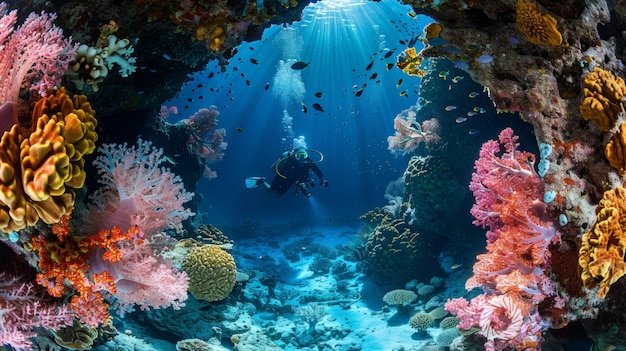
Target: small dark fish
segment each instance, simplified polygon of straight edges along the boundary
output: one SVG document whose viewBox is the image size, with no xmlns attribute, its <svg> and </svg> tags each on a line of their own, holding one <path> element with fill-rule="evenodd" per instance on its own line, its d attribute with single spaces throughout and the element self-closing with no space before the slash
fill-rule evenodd
<svg viewBox="0 0 626 351">
<path fill-rule="evenodd" d="M 318 103 L 314 103 L 312 106 L 314 109 L 320 112 L 324 112 L 324 110 L 322 106 Z"/>
<path fill-rule="evenodd" d="M 399 43 L 402 45 L 406 45 L 406 42 L 403 40 L 399 40 Z"/>
<path fill-rule="evenodd" d="M 477 129 L 473 129 L 469 131 L 468 134 L 471 135 L 475 135 L 479 133 L 481 131 Z"/>
<path fill-rule="evenodd" d="M 212 78 L 214 76 L 214 72 L 210 72 L 208 76 L 208 78 Z"/>
<path fill-rule="evenodd" d="M 323 94 L 323 92 L 319 91 L 315 93 L 314 96 L 318 98 L 321 98 Z"/>
<path fill-rule="evenodd" d="M 203 95 L 199 95 L 198 98 L 199 99 L 203 99 Z"/>
<path fill-rule="evenodd" d="M 246 85 L 249 86 L 251 85 L 249 80 L 246 80 Z"/>
<path fill-rule="evenodd" d="M 270 88 L 270 84 L 268 83 L 266 83 L 265 88 L 265 90 L 268 90 Z"/>
<path fill-rule="evenodd" d="M 259 64 L 257 60 L 253 58 L 251 58 L 250 61 L 252 64 L 257 65 Z"/>
<path fill-rule="evenodd" d="M 192 102 L 194 100 L 192 98 L 188 98 L 187 100 L 188 102 Z"/>
<path fill-rule="evenodd" d="M 364 88 L 362 88 L 358 90 L 355 94 L 356 97 L 360 97 L 362 95 Z"/>
<path fill-rule="evenodd" d="M 407 91 L 405 90 L 401 92 L 400 91 L 399 96 L 409 97 L 408 96 Z"/>
<path fill-rule="evenodd" d="M 419 36 L 415 36 L 417 37 L 413 37 L 408 43 L 408 47 L 414 47 L 417 41 Z"/>
<path fill-rule="evenodd" d="M 409 17 L 414 18 L 414 19 L 418 17 L 417 16 L 414 12 L 409 12 L 407 13 Z"/>
<path fill-rule="evenodd" d="M 371 80 L 376 79 L 378 75 L 377 74 L 375 71 L 369 78 Z"/>
<path fill-rule="evenodd" d="M 404 79 L 400 78 L 397 83 L 396 86 L 396 88 L 398 88 L 402 85 L 403 81 L 403 80 Z"/>
<path fill-rule="evenodd" d="M 291 65 L 291 68 L 295 70 L 301 70 L 309 66 L 310 64 L 311 63 L 307 63 L 300 61 L 298 61 Z"/>
<path fill-rule="evenodd" d="M 386 69 L 389 70 L 391 70 L 394 66 L 394 64 L 392 63 L 387 63 L 386 65 Z"/>
<path fill-rule="evenodd" d="M 302 102 L 301 101 L 302 109 L 302 110 L 305 115 L 308 111 L 307 106 Z"/>
<path fill-rule="evenodd" d="M 197 88 L 201 88 L 204 86 L 201 84 L 197 84 Z"/>
<path fill-rule="evenodd" d="M 390 56 L 394 54 L 395 50 L 391 50 L 387 52 L 384 56 L 385 59 L 390 57 Z"/>
<path fill-rule="evenodd" d="M 238 132 L 244 132 L 244 131 L 241 127 L 237 127 L 236 130 Z"/>
<path fill-rule="evenodd" d="M 167 54 L 163 53 L 162 56 L 164 58 L 167 60 L 172 60 L 171 56 Z"/>
<path fill-rule="evenodd" d="M 367 65 L 365 69 L 367 71 L 368 71 L 373 67 L 374 61 L 373 61 Z"/>
</svg>

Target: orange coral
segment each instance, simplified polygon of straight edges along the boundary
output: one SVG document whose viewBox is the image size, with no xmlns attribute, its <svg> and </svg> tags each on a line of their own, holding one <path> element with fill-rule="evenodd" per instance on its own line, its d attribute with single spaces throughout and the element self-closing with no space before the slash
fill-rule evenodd
<svg viewBox="0 0 626 351">
<path fill-rule="evenodd" d="M 606 146 L 604 151 L 605 155 L 611 166 L 617 169 L 621 175 L 626 174 L 626 122 L 622 122 L 618 130 L 612 135 L 610 140 Z"/>
<path fill-rule="evenodd" d="M 39 265 L 41 272 L 36 275 L 37 282 L 48 289 L 49 294 L 56 297 L 62 297 L 64 293 L 71 293 L 71 286 L 79 293 L 71 299 L 70 307 L 83 323 L 96 327 L 107 319 L 109 315 L 107 311 L 108 306 L 105 302 L 100 291 L 107 291 L 113 295 L 116 291 L 113 277 L 106 271 L 99 274 L 89 274 L 90 268 L 88 264 L 89 256 L 98 250 L 103 250 L 102 259 L 109 262 L 117 262 L 121 256 L 120 246 L 129 243 L 138 244 L 139 229 L 135 226 L 126 232 L 122 232 L 119 228 L 107 229 L 83 238 L 72 236 L 67 237 L 64 241 L 54 241 L 47 239 L 43 236 L 33 237 L 32 242 L 33 249 L 40 256 Z"/>
<path fill-rule="evenodd" d="M 597 209 L 597 220 L 591 229 L 582 236 L 582 243 L 579 253 L 579 269 L 581 278 L 585 287 L 591 289 L 598 287 L 597 295 L 601 298 L 605 297 L 609 290 L 610 286 L 626 273 L 626 262 L 623 261 L 626 248 L 626 223 L 622 217 L 626 216 L 626 189 L 619 187 L 605 192 L 603 198 L 600 202 Z"/>
<path fill-rule="evenodd" d="M 0 231 L 7 233 L 33 225 L 40 219 L 49 224 L 58 222 L 62 216 L 71 213 L 76 195 L 66 187 L 79 188 L 83 186 L 85 177 L 83 156 L 94 151 L 97 138 L 95 131 L 96 123 L 94 112 L 84 96 L 76 96 L 72 99 L 65 94 L 65 89 L 62 88 L 37 102 L 33 112 L 34 125 L 32 133 L 25 137 L 20 132 L 20 128 L 17 124 L 9 131 L 4 134 L 0 142 Z"/>
<path fill-rule="evenodd" d="M 518 29 L 532 44 L 547 46 L 559 46 L 562 42 L 562 38 L 561 34 L 556 27 L 557 24 L 557 20 L 549 14 L 541 12 L 533 2 L 526 2 L 522 0 L 517 0 L 516 5 L 516 21 Z"/>
<path fill-rule="evenodd" d="M 583 87 L 585 97 L 579 108 L 581 114 L 584 119 L 593 121 L 600 129 L 606 132 L 615 126 L 616 121 L 621 110 L 621 100 L 626 94 L 626 85 L 623 79 L 619 77 L 616 78 L 610 71 L 595 67 L 593 72 L 589 73 L 583 77 Z"/>
</svg>

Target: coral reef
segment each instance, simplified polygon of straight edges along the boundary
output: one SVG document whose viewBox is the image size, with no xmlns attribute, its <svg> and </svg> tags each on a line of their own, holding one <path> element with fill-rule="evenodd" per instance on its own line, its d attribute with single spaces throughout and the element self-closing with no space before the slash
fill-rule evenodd
<svg viewBox="0 0 626 351">
<path fill-rule="evenodd" d="M 620 77 L 616 77 L 609 71 L 594 66 L 594 70 L 583 77 L 583 91 L 585 96 L 579 108 L 582 116 L 585 120 L 593 121 L 602 131 L 606 132 L 613 128 L 622 109 L 621 101 L 626 93 L 626 86 L 624 80 Z"/>
</svg>

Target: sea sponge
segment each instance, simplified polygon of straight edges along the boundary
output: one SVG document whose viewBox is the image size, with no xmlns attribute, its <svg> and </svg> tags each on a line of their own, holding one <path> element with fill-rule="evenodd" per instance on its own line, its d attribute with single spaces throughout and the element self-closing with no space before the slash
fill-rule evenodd
<svg viewBox="0 0 626 351">
<path fill-rule="evenodd" d="M 626 262 L 623 261 L 626 248 L 626 196 L 626 189 L 619 186 L 614 189 L 606 191 L 596 210 L 597 214 L 597 220 L 590 230 L 582 235 L 582 243 L 579 252 L 579 272 L 584 285 L 590 289 L 598 287 L 597 296 L 601 298 L 605 297 L 609 290 L 610 286 L 626 273 Z"/>
<path fill-rule="evenodd" d="M 516 21 L 518 29 L 532 44 L 547 46 L 559 46 L 562 42 L 562 36 L 556 27 L 557 23 L 557 20 L 549 14 L 541 12 L 533 2 L 526 2 L 523 0 L 517 0 L 516 5 Z"/>
<path fill-rule="evenodd" d="M 418 331 L 418 332 L 423 331 L 435 320 L 429 313 L 423 312 L 419 312 L 410 318 L 409 323 L 410 326 Z"/>
<path fill-rule="evenodd" d="M 185 257 L 182 263 L 182 267 L 189 277 L 190 281 L 189 291 L 198 299 L 210 301 L 216 301 L 225 299 L 231 292 L 236 282 L 236 266 L 233 257 L 218 246 L 212 245 L 203 245 L 203 246 L 191 248 Z"/>
<path fill-rule="evenodd" d="M 610 71 L 595 67 L 593 72 L 586 74 L 583 78 L 583 89 L 585 97 L 579 108 L 581 114 L 584 119 L 593 121 L 602 131 L 607 131 L 613 128 L 621 110 L 622 99 L 626 93 L 626 85 L 623 79 L 619 77 L 616 78 Z"/>
<path fill-rule="evenodd" d="M 621 175 L 626 174 L 626 122 L 622 122 L 620 125 L 618 130 L 612 135 L 610 140 L 607 144 L 604 151 L 605 155 L 611 166 L 617 169 Z"/>
<path fill-rule="evenodd" d="M 384 302 L 389 305 L 405 305 L 409 304 L 414 301 L 417 296 L 413 291 L 402 289 L 396 289 L 386 293 L 383 297 Z"/>
</svg>

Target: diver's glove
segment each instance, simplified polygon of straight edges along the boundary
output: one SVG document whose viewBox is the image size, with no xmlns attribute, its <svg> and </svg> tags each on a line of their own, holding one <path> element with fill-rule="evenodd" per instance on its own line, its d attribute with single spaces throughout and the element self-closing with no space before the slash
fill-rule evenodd
<svg viewBox="0 0 626 351">
<path fill-rule="evenodd" d="M 324 178 L 323 177 L 320 181 L 320 185 L 323 185 L 324 187 L 328 187 L 329 185 L 328 181 Z"/>
</svg>

